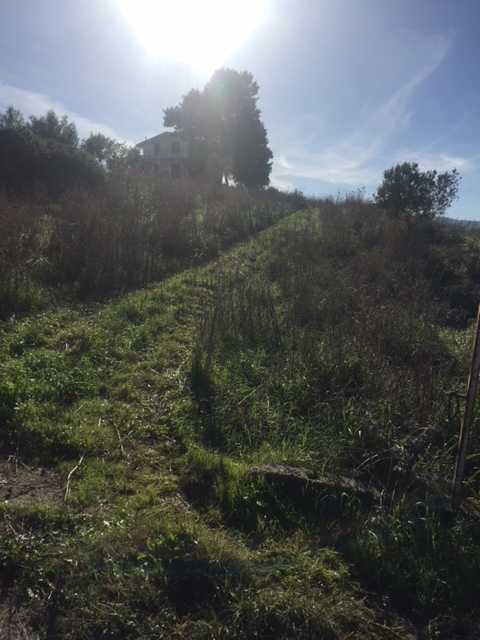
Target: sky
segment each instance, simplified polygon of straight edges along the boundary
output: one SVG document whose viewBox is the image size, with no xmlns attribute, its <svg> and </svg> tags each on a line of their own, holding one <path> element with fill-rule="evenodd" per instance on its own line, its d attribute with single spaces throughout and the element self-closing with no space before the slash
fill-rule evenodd
<svg viewBox="0 0 480 640">
<path fill-rule="evenodd" d="M 480 220 L 480 8 L 479 0 L 264 0 L 264 12 L 258 13 L 255 1 L 213 3 L 214 11 L 203 24 L 197 8 L 210 0 L 190 0 L 191 12 L 187 0 L 158 0 L 155 14 L 137 16 L 143 29 L 125 12 L 125 0 L 0 0 L 0 111 L 13 104 L 26 115 L 39 115 L 51 108 L 74 119 L 82 138 L 96 130 L 132 144 L 163 130 L 163 109 L 177 104 L 191 88 L 201 88 L 208 80 L 214 65 L 252 72 L 260 87 L 260 107 L 274 157 L 271 184 L 283 189 L 300 189 L 310 195 L 337 195 L 362 189 L 368 197 L 374 193 L 385 169 L 401 161 L 416 161 L 424 169 L 450 170 L 456 167 L 462 176 L 460 197 L 448 213 L 454 217 Z M 208 47 L 214 52 L 206 65 L 198 64 Z M 182 51 L 182 60 L 168 56 L 167 47 Z M 155 4 L 155 0 L 135 0 L 138 6 Z M 152 51 L 157 35 L 162 47 Z M 174 16 L 168 7 L 180 7 Z"/>
</svg>

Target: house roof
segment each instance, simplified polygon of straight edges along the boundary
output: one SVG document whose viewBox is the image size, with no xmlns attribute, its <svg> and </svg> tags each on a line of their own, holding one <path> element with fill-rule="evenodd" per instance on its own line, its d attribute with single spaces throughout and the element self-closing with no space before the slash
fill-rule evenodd
<svg viewBox="0 0 480 640">
<path fill-rule="evenodd" d="M 141 148 L 142 147 L 146 144 L 159 141 L 163 139 L 170 138 L 179 138 L 179 134 L 176 132 L 165 131 L 165 132 L 156 135 L 143 141 L 138 143 L 136 146 Z"/>
</svg>

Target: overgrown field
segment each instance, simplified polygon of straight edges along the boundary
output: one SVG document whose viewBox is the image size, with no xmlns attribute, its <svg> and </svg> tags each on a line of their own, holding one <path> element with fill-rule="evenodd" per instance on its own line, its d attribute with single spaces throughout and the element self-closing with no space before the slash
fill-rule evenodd
<svg viewBox="0 0 480 640">
<path fill-rule="evenodd" d="M 245 240 L 297 209 L 305 199 L 299 193 L 285 194 L 273 188 L 266 190 L 246 190 L 240 187 L 229 189 L 189 179 L 163 182 L 148 176 L 113 172 L 104 183 L 101 190 L 78 189 L 53 199 L 41 193 L 27 197 L 0 194 L 0 321 L 14 314 L 38 311 L 54 301 L 77 300 L 99 300 L 128 291 L 165 278 L 183 269 L 204 264 L 232 245 Z"/>
<path fill-rule="evenodd" d="M 405 227 L 363 201 L 353 199 L 294 214 L 217 260 L 102 304 L 73 304 L 4 322 L 0 328 L 0 596 L 0 637 L 64 639 L 250 638 L 389 639 L 479 638 L 480 613 L 476 587 L 480 573 L 478 435 L 471 442 L 463 510 L 451 513 L 448 498 L 458 431 L 459 406 L 452 392 L 464 391 L 480 277 L 480 254 L 476 238 L 434 223 Z"/>
</svg>

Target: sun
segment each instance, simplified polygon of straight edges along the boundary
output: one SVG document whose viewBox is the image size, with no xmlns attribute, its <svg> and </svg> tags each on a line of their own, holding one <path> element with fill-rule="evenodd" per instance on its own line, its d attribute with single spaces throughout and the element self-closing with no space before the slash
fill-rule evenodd
<svg viewBox="0 0 480 640">
<path fill-rule="evenodd" d="M 133 30 L 140 39 L 149 55 L 178 61 L 205 72 L 211 72 L 223 63 L 229 55 L 239 47 L 266 16 L 268 0 L 117 0 L 124 15 Z"/>
</svg>

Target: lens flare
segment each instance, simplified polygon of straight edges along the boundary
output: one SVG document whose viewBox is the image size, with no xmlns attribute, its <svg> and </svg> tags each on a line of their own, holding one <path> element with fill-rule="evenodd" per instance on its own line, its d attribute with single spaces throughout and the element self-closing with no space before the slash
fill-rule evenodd
<svg viewBox="0 0 480 640">
<path fill-rule="evenodd" d="M 200 70 L 209 72 L 222 65 L 226 58 L 240 46 L 266 16 L 268 7 L 268 0 L 118 0 L 120 8 L 131 27 L 143 44 L 148 54 L 154 57 L 175 60 Z"/>
</svg>

